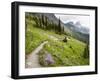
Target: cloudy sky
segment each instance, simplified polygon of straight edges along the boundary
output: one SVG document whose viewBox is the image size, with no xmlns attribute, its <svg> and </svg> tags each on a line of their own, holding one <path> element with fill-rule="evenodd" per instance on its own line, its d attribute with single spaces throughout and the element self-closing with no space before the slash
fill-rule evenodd
<svg viewBox="0 0 100 81">
<path fill-rule="evenodd" d="M 66 23 L 70 21 L 74 22 L 74 24 L 77 22 L 81 23 L 81 25 L 89 28 L 89 20 L 90 22 L 89 18 L 90 20 L 89 15 L 74 15 L 70 14 L 66 15 L 68 14 L 64 15 L 60 14 L 55 14 L 55 15 L 58 19 L 60 16 L 61 21 L 64 23 Z"/>
</svg>

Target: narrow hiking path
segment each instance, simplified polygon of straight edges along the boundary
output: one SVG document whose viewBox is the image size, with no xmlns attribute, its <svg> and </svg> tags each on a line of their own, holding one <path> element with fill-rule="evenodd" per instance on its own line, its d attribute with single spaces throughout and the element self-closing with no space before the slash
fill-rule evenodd
<svg viewBox="0 0 100 81">
<path fill-rule="evenodd" d="M 48 44 L 48 41 L 45 41 L 42 43 L 34 50 L 28 55 L 26 55 L 25 66 L 26 68 L 30 68 L 41 67 L 40 63 L 39 65 L 39 61 L 38 54 L 39 52 L 43 47 L 47 42 Z M 49 36 L 47 37 L 49 38 L 56 41 L 59 40 L 59 39 L 54 36 L 45 34 L 45 35 Z"/>
<path fill-rule="evenodd" d="M 26 60 L 25 64 L 26 62 L 25 66 L 26 68 L 30 68 L 41 67 L 40 63 L 39 65 L 38 53 L 43 47 L 47 42 L 48 44 L 48 41 L 44 41 L 46 42 L 41 43 L 36 49 L 32 51 L 32 53 L 26 56 Z"/>
<path fill-rule="evenodd" d="M 59 40 L 58 38 L 52 35 L 51 35 L 44 33 L 43 32 L 44 35 L 51 39 L 56 41 Z"/>
<path fill-rule="evenodd" d="M 51 39 L 56 40 L 54 41 L 60 40 L 54 36 L 51 35 L 47 36 Z"/>
</svg>

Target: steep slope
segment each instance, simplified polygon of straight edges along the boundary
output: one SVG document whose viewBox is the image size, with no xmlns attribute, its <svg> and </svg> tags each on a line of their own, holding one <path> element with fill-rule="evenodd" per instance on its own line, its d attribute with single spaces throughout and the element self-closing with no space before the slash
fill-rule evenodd
<svg viewBox="0 0 100 81">
<path fill-rule="evenodd" d="M 82 26 L 79 27 L 77 23 L 76 25 L 74 24 L 72 23 L 74 22 L 69 22 L 65 24 L 66 23 L 63 23 L 60 19 L 61 27 L 64 27 L 64 32 L 68 35 L 72 36 L 77 39 L 84 42 L 88 43 L 89 41 L 89 29 L 86 28 Z M 59 19 L 52 13 L 30 13 L 34 16 L 36 16 L 41 18 L 43 16 L 47 18 L 49 23 L 53 23 L 57 25 L 58 25 Z"/>
<path fill-rule="evenodd" d="M 59 19 L 52 13 L 30 13 L 34 15 L 34 16 L 41 17 L 42 15 L 46 17 L 47 17 L 47 18 L 49 22 L 49 23 L 53 23 L 57 25 L 59 21 Z M 62 27 L 64 27 L 64 31 L 69 35 L 71 35 L 72 34 L 69 28 L 67 28 L 65 24 L 60 20 L 61 26 Z"/>
<path fill-rule="evenodd" d="M 87 52 L 84 49 L 86 48 L 86 44 L 70 36 L 68 36 L 68 38 L 67 42 L 64 42 L 63 39 L 64 39 L 66 35 L 65 34 L 61 34 L 57 33 L 54 31 L 50 29 L 45 29 L 44 27 L 46 26 L 41 26 L 45 24 L 44 23 L 39 17 L 41 16 L 38 14 L 36 14 L 36 18 L 37 16 L 39 20 L 37 22 L 42 23 L 40 27 L 40 25 L 36 25 L 36 21 L 34 20 L 32 15 L 28 15 L 28 17 L 26 13 L 25 19 L 26 23 L 25 24 L 26 31 L 25 32 L 25 53 L 26 59 L 25 57 L 26 68 L 27 68 L 27 64 L 30 66 L 32 65 L 32 69 L 33 67 L 39 67 L 44 66 L 42 67 L 61 66 L 74 66 L 89 65 L 89 57 L 85 58 L 82 56 L 84 56 L 84 52 Z M 55 17 L 55 21 L 53 20 L 51 20 L 51 18 L 53 19 L 53 15 L 52 17 L 50 15 L 49 17 L 45 16 L 48 18 L 48 23 L 52 22 L 53 21 L 56 23 L 56 19 Z M 28 64 L 27 62 L 28 56 L 29 56 Z M 48 43 L 45 43 L 45 41 L 48 41 Z M 50 28 L 53 26 L 49 26 Z M 52 60 L 52 64 L 51 62 L 50 60 Z M 33 66 L 32 64 L 32 63 L 34 64 Z M 41 47 L 42 44 L 42 49 Z M 31 67 L 28 67 L 28 69 L 29 68 Z M 71 31 L 70 33 L 72 33 Z M 33 59 L 35 60 L 32 60 Z"/>
</svg>

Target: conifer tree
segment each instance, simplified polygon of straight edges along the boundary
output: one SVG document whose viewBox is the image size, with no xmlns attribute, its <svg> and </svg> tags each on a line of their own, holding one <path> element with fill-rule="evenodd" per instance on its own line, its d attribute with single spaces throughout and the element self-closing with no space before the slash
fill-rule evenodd
<svg viewBox="0 0 100 81">
<path fill-rule="evenodd" d="M 59 16 L 58 27 L 58 33 L 61 34 L 61 23 L 60 18 Z"/>
<path fill-rule="evenodd" d="M 84 58 L 88 58 L 89 56 L 89 48 L 88 44 L 87 44 L 84 50 L 83 56 Z"/>
<path fill-rule="evenodd" d="M 64 33 L 64 25 L 62 28 L 62 33 Z"/>
<path fill-rule="evenodd" d="M 48 24 L 48 20 L 46 16 L 45 17 L 45 24 L 47 30 Z"/>
<path fill-rule="evenodd" d="M 42 21 L 41 19 L 42 23 L 42 27 L 44 28 L 44 15 L 42 15 Z"/>
<path fill-rule="evenodd" d="M 41 16 L 41 14 L 38 21 L 39 21 L 39 27 L 42 28 Z"/>
</svg>

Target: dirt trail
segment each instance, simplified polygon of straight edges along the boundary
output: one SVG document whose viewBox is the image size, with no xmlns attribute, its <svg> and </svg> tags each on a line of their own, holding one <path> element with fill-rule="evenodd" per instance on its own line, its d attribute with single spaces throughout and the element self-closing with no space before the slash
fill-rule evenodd
<svg viewBox="0 0 100 81">
<path fill-rule="evenodd" d="M 48 44 L 48 41 L 46 41 L 42 43 L 34 50 L 33 51 L 32 53 L 26 56 L 26 60 L 25 64 L 26 62 L 25 66 L 26 68 L 30 68 L 41 67 L 40 63 L 39 65 L 38 53 L 43 47 L 47 42 Z"/>
<path fill-rule="evenodd" d="M 39 63 L 38 53 L 43 47 L 47 42 L 48 44 L 48 41 L 44 41 L 46 42 L 41 43 L 36 49 L 32 51 L 32 53 L 26 56 L 25 64 L 26 62 L 25 67 L 28 68 L 32 68 L 41 67 L 41 65 Z M 48 35 L 49 38 L 54 40 L 57 41 L 59 39 L 55 37 L 56 36 Z"/>
</svg>

